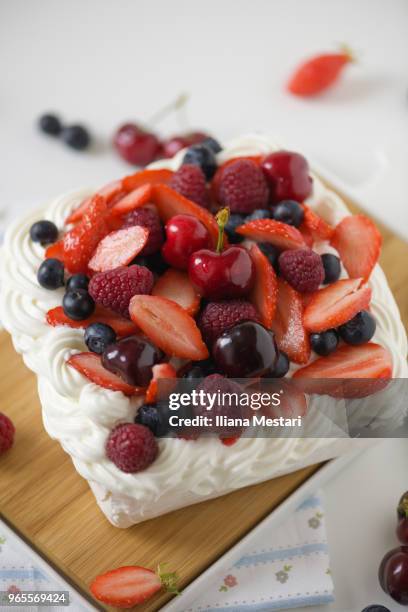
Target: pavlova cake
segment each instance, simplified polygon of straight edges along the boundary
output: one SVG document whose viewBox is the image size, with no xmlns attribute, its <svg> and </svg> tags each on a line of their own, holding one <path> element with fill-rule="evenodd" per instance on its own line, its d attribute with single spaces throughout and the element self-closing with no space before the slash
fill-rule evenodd
<svg viewBox="0 0 408 612">
<path fill-rule="evenodd" d="M 303 155 L 279 149 L 267 139 L 259 136 L 242 138 L 223 148 L 212 139 L 97 190 L 83 190 L 63 196 L 13 224 L 6 234 L 1 261 L 1 320 L 28 367 L 36 373 L 45 429 L 70 455 L 77 471 L 88 481 L 103 512 L 114 525 L 122 527 L 274 477 L 345 452 L 357 442 L 344 437 L 260 437 L 205 435 L 168 435 L 168 405 L 158 397 L 159 379 L 210 382 L 233 378 L 272 379 L 382 379 L 407 377 L 407 342 L 399 311 L 378 262 L 382 239 L 372 220 L 362 215 L 351 216 L 342 200 L 311 173 Z M 312 395 L 305 409 L 311 413 L 326 396 Z"/>
</svg>

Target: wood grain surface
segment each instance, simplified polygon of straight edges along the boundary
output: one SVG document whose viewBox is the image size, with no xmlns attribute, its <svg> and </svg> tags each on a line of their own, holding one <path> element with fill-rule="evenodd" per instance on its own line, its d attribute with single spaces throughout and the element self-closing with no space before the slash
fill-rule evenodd
<svg viewBox="0 0 408 612">
<path fill-rule="evenodd" d="M 121 565 L 138 564 L 154 568 L 161 562 L 167 562 L 181 575 L 181 588 L 188 584 L 251 529 L 320 466 L 313 466 L 286 476 L 244 489 L 220 498 L 182 509 L 124 530 L 111 526 L 99 509 L 87 484 L 76 472 L 69 458 L 57 443 L 51 440 L 43 429 L 39 401 L 37 396 L 35 376 L 25 368 L 20 357 L 15 353 L 8 335 L 2 331 L 0 335 L 1 376 L 0 384 L 1 396 L 0 410 L 11 416 L 16 426 L 17 434 L 15 448 L 0 459 L 0 510 L 7 521 L 27 539 L 80 589 L 86 594 L 90 580 L 98 573 Z M 381 262 L 401 311 L 404 324 L 408 325 L 408 245 L 380 224 L 384 239 Z M 144 612 L 158 610 L 168 599 L 167 594 L 161 593 L 144 605 L 136 608 Z M 357 207 L 348 202 L 354 212 Z"/>
</svg>

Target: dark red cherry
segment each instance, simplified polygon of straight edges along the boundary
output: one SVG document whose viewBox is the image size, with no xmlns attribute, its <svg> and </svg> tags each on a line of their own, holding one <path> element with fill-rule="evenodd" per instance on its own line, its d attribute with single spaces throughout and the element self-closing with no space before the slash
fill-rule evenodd
<svg viewBox="0 0 408 612">
<path fill-rule="evenodd" d="M 400 542 L 405 545 L 408 545 L 408 491 L 401 496 L 397 508 L 397 523 L 396 534 Z"/>
<path fill-rule="evenodd" d="M 163 157 L 169 158 L 172 157 L 181 150 L 195 144 L 199 144 L 208 138 L 209 136 L 203 132 L 191 132 L 185 134 L 172 136 L 172 137 L 164 141 L 162 147 L 162 151 Z"/>
<path fill-rule="evenodd" d="M 181 269 L 187 269 L 191 254 L 200 249 L 207 248 L 210 244 L 210 236 L 208 231 L 204 225 L 195 217 L 191 215 L 176 215 L 167 222 L 165 228 L 166 236 L 166 240 L 162 248 L 162 255 L 166 262 L 172 266 Z"/>
<path fill-rule="evenodd" d="M 113 142 L 115 147 L 122 158 L 131 164 L 139 166 L 144 166 L 150 163 L 156 158 L 160 148 L 160 142 L 156 135 L 143 129 L 135 124 L 128 123 L 121 126 L 115 133 Z"/>
<path fill-rule="evenodd" d="M 164 360 L 164 355 L 162 351 L 149 342 L 138 336 L 134 335 L 125 338 L 107 347 L 102 355 L 102 365 L 108 370 L 118 375 L 127 383 L 136 386 L 143 387 L 147 387 L 152 377 L 152 366 Z"/>
<path fill-rule="evenodd" d="M 260 324 L 252 321 L 244 321 L 225 331 L 215 342 L 213 348 L 213 357 L 218 371 L 231 378 L 258 377 L 275 368 L 278 352 L 273 333 Z"/>
<path fill-rule="evenodd" d="M 382 589 L 397 602 L 403 605 L 408 605 L 408 546 L 400 546 L 393 549 L 386 554 L 381 562 L 379 569 L 379 579 Z"/>
<path fill-rule="evenodd" d="M 283 200 L 294 200 L 298 202 L 303 202 L 312 193 L 312 179 L 309 175 L 309 168 L 307 160 L 301 155 L 297 153 L 288 151 L 277 151 L 266 156 L 262 163 L 262 167 L 271 189 L 271 202 L 275 204 Z"/>
</svg>

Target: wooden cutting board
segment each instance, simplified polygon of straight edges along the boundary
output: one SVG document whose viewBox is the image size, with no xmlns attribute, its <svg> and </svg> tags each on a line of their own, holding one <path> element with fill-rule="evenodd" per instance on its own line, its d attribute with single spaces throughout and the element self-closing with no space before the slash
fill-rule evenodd
<svg viewBox="0 0 408 612">
<path fill-rule="evenodd" d="M 247 488 L 217 499 L 191 506 L 123 530 L 111 526 L 99 509 L 87 484 L 76 472 L 69 458 L 57 443 L 51 440 L 43 429 L 39 401 L 37 396 L 35 376 L 25 368 L 20 356 L 15 353 L 8 335 L 2 331 L 0 335 L 1 378 L 0 382 L 1 404 L 0 409 L 13 419 L 17 430 L 16 445 L 0 461 L 0 509 L 5 520 L 20 533 L 51 563 L 88 598 L 88 584 L 98 573 L 121 565 L 136 564 L 154 568 L 161 562 L 168 562 L 181 576 L 180 587 L 185 587 L 267 515 L 294 490 L 320 467 L 312 466 L 289 475 Z M 381 226 L 384 238 L 384 246 L 381 260 L 406 326 L 408 322 L 408 244 Z M 161 593 L 144 605 L 136 609 L 144 612 L 158 610 L 168 599 L 168 595 Z M 356 211 L 356 206 L 349 202 L 350 207 Z M 98 609 L 105 609 L 93 602 Z"/>
</svg>

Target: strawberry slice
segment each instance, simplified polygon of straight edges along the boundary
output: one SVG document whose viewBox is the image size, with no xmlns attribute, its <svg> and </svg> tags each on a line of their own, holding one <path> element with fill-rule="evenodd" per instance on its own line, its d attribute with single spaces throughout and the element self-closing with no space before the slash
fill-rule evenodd
<svg viewBox="0 0 408 612">
<path fill-rule="evenodd" d="M 122 179 L 121 183 L 124 191 L 128 193 L 143 185 L 148 183 L 153 185 L 158 183 L 167 184 L 173 176 L 173 171 L 166 169 L 148 169 L 139 171 Z"/>
<path fill-rule="evenodd" d="M 256 244 L 251 247 L 250 254 L 255 265 L 255 283 L 250 295 L 250 300 L 258 311 L 262 324 L 266 327 L 270 329 L 275 313 L 278 295 L 278 287 L 277 278 L 274 270 L 267 258 L 262 252 Z"/>
<path fill-rule="evenodd" d="M 151 198 L 152 192 L 152 184 L 147 184 L 139 187 L 135 189 L 121 199 L 113 206 L 111 210 L 111 214 L 115 216 L 119 215 L 123 215 L 143 206 L 148 203 Z"/>
<path fill-rule="evenodd" d="M 303 364 L 308 362 L 311 353 L 309 337 L 305 330 L 303 322 L 303 306 L 300 294 L 285 281 L 278 278 L 278 294 L 277 307 L 274 319 L 272 323 L 272 330 L 274 331 L 278 347 L 288 355 L 290 360 L 299 364 Z"/>
<path fill-rule="evenodd" d="M 138 566 L 125 566 L 107 572 L 96 577 L 90 585 L 90 590 L 96 599 L 110 606 L 121 608 L 130 608 L 146 601 L 164 587 L 168 592 L 177 593 L 176 585 L 178 578 L 177 574 L 173 573 L 164 573 L 160 565 L 157 574 L 151 570 Z"/>
<path fill-rule="evenodd" d="M 109 208 L 112 204 L 121 193 L 123 193 L 122 182 L 120 181 L 113 181 L 96 192 L 96 194 L 101 196 L 105 198 L 106 203 Z M 74 209 L 65 221 L 65 224 L 69 224 L 76 223 L 82 219 L 85 213 L 89 208 L 93 197 L 91 196 L 84 200 L 78 207 Z"/>
<path fill-rule="evenodd" d="M 369 306 L 372 292 L 371 288 L 363 284 L 363 279 L 342 279 L 326 287 L 315 292 L 305 310 L 304 317 L 304 324 L 306 329 L 311 332 L 321 332 L 331 328 L 334 328 L 345 323 L 351 319 L 359 312 L 365 309 Z"/>
<path fill-rule="evenodd" d="M 158 279 L 152 291 L 152 295 L 159 296 L 169 299 L 177 303 L 181 306 L 191 315 L 196 314 L 200 306 L 200 296 L 195 289 L 192 284 L 187 273 L 182 271 L 170 268 Z"/>
<path fill-rule="evenodd" d="M 149 233 L 146 228 L 139 226 L 132 226 L 127 228 L 122 229 L 109 233 L 98 245 L 94 254 L 90 260 L 88 266 L 93 272 L 104 272 L 121 266 L 125 266 L 130 263 L 143 248 L 147 242 Z"/>
<path fill-rule="evenodd" d="M 71 213 L 65 220 L 64 223 L 66 225 L 70 224 L 74 224 L 81 220 L 83 216 L 88 209 L 92 200 L 92 196 L 84 199 Z"/>
<path fill-rule="evenodd" d="M 45 258 L 54 258 L 58 259 L 62 261 L 64 257 L 63 242 L 63 240 L 59 240 L 59 241 L 48 246 L 45 251 Z"/>
<path fill-rule="evenodd" d="M 335 228 L 331 241 L 331 245 L 337 250 L 348 273 L 351 278 L 362 278 L 367 281 L 380 256 L 382 241 L 381 234 L 373 222 L 366 216 L 360 214 L 358 215 L 345 217 Z"/>
<path fill-rule="evenodd" d="M 235 229 L 237 233 L 251 239 L 263 242 L 268 242 L 280 249 L 294 249 L 306 246 L 302 235 L 297 228 L 275 220 L 269 219 L 257 219 L 244 224 Z"/>
<path fill-rule="evenodd" d="M 144 393 L 144 389 L 130 385 L 122 380 L 120 377 L 104 368 L 101 362 L 101 357 L 95 353 L 87 352 L 82 352 L 71 356 L 67 361 L 67 364 L 73 367 L 92 382 L 104 388 L 115 391 L 120 391 L 129 396 L 136 395 Z"/>
<path fill-rule="evenodd" d="M 209 355 L 208 350 L 202 339 L 201 333 L 194 319 L 178 304 L 173 301 L 163 297 L 147 295 L 135 295 L 130 302 L 129 310 L 131 318 L 149 339 L 160 348 L 169 355 L 196 361 L 206 359 Z"/>
<path fill-rule="evenodd" d="M 330 225 L 323 219 L 318 215 L 307 205 L 303 204 L 302 206 L 304 211 L 304 217 L 302 225 L 300 228 L 301 234 L 303 229 L 308 230 L 314 239 L 319 240 L 330 240 L 333 235 L 334 231 L 334 227 Z"/>
<path fill-rule="evenodd" d="M 174 216 L 180 214 L 186 214 L 194 216 L 200 220 L 207 229 L 212 237 L 215 246 L 218 236 L 218 226 L 216 221 L 212 214 L 207 210 L 183 196 L 166 185 L 160 184 L 153 186 L 153 201 L 156 205 L 160 216 L 164 223 Z"/>
<path fill-rule="evenodd" d="M 392 374 L 392 357 L 388 350 L 378 344 L 370 342 L 359 346 L 343 345 L 330 355 L 326 357 L 320 357 L 305 367 L 301 368 L 294 373 L 293 378 L 300 380 L 302 389 L 310 393 L 326 394 L 336 397 L 364 397 L 379 391 L 387 385 Z"/>
<path fill-rule="evenodd" d="M 89 325 L 96 322 L 106 324 L 113 328 L 118 337 L 125 337 L 139 332 L 138 328 L 133 322 L 120 316 L 113 312 L 105 309 L 97 305 L 94 312 L 88 319 L 77 321 L 69 318 L 64 312 L 61 305 L 47 311 L 46 319 L 47 323 L 53 327 L 60 326 L 68 326 L 77 329 L 84 329 Z"/>
<path fill-rule="evenodd" d="M 151 380 L 147 389 L 145 399 L 146 403 L 151 404 L 163 399 L 167 399 L 177 384 L 177 372 L 173 365 L 166 363 L 160 363 L 162 364 L 157 364 L 152 367 L 153 377 Z M 161 380 L 160 389 L 158 387 L 159 380 Z"/>
<path fill-rule="evenodd" d="M 306 226 L 302 225 L 298 228 L 303 238 L 306 245 L 310 248 L 312 248 L 314 243 L 314 238 L 311 232 Z"/>
</svg>

